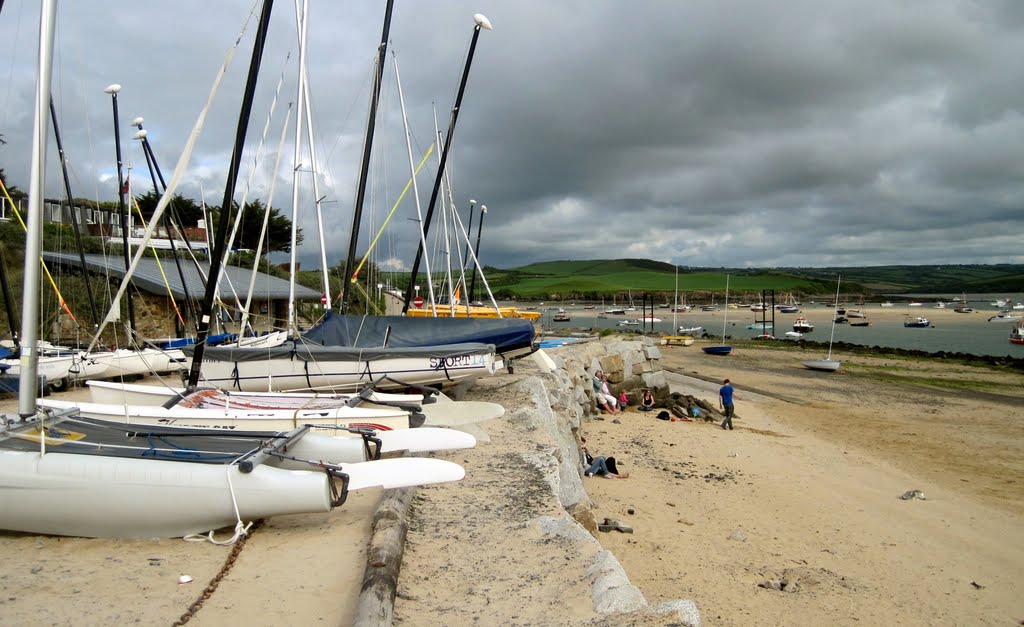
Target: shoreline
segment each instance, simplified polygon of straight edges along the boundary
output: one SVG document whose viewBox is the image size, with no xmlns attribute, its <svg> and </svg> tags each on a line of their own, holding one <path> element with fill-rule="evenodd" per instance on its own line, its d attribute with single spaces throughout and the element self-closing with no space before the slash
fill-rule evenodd
<svg viewBox="0 0 1024 627">
<path fill-rule="evenodd" d="M 1024 400 L 1020 374 L 942 361 L 906 366 L 905 360 L 842 354 L 846 374 L 815 373 L 767 348 L 742 348 L 728 358 L 706 356 L 694 347 L 658 347 L 673 390 L 716 403 L 717 381 L 729 376 L 737 389 L 736 431 L 724 432 L 714 423 L 661 421 L 631 408 L 619 417 L 584 417 L 579 425 L 594 453 L 617 456 L 628 480 L 580 479 L 596 518 L 613 517 L 632 527 L 633 533 L 595 533 L 601 549 L 609 550 L 650 604 L 684 598 L 695 600 L 707 625 L 950 623 L 1005 624 L 1024 615 L 1018 582 L 1024 575 L 1024 549 L 1011 541 L 1024 533 L 1024 421 L 1014 416 Z M 519 384 L 540 374 L 532 360 L 522 360 L 513 374 L 488 378 L 465 390 L 465 399 L 503 401 L 507 416 L 482 424 L 492 441 L 444 456 L 465 466 L 468 477 L 457 484 L 417 489 L 395 609 L 397 624 L 421 625 L 464 620 L 486 624 L 594 624 L 586 566 L 599 550 L 576 551 L 536 522 L 567 517 L 538 471 L 552 455 L 545 428 L 522 409 L 537 400 Z M 172 541 L 83 540 L 0 533 L 0 553 L 8 563 L 3 612 L 12 624 L 28 624 L 44 613 L 52 623 L 173 622 L 221 569 L 231 548 Z M 360 493 L 332 514 L 272 518 L 253 535 L 219 587 L 191 621 L 200 626 L 241 619 L 254 624 L 351 622 L 359 589 L 372 513 L 382 493 Z M 915 379 L 993 382 L 996 390 L 936 390 Z M 614 613 L 601 619 L 604 625 L 664 624 Z M 900 494 L 920 488 L 928 500 L 900 500 Z M 789 591 L 760 587 L 769 581 L 788 581 Z M 557 362 L 575 349 L 548 350 Z M 177 586 L 180 574 L 191 574 L 196 583 Z"/>
</svg>

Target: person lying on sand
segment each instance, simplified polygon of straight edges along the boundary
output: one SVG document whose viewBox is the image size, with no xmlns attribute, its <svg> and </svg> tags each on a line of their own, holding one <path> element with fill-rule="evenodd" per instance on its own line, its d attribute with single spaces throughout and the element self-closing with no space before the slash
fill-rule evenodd
<svg viewBox="0 0 1024 627">
<path fill-rule="evenodd" d="M 583 463 L 585 476 L 590 477 L 597 475 L 610 479 L 617 478 L 629 478 L 629 473 L 620 473 L 617 467 L 614 457 L 608 457 L 602 456 L 594 457 L 590 454 L 585 445 L 586 440 L 583 437 L 582 441 L 581 460 Z"/>
</svg>

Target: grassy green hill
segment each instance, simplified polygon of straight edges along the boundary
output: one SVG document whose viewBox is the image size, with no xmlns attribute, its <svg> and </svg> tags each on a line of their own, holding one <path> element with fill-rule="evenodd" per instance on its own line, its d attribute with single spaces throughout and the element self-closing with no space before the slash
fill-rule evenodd
<svg viewBox="0 0 1024 627">
<path fill-rule="evenodd" d="M 775 290 L 776 294 L 792 292 L 799 297 L 830 294 L 835 288 L 836 276 L 843 277 L 842 292 L 859 294 L 915 292 L 1002 292 L 1013 293 L 1024 291 L 1024 265 L 953 265 L 749 269 L 679 267 L 679 291 L 685 294 L 724 293 L 727 273 L 730 293 L 737 298 L 749 299 L 764 290 Z M 510 269 L 487 269 L 487 279 L 498 297 L 530 299 L 579 299 L 639 297 L 641 293 L 651 293 L 659 300 L 670 300 L 675 288 L 675 265 L 656 261 L 636 259 L 557 261 L 537 263 Z"/>
</svg>

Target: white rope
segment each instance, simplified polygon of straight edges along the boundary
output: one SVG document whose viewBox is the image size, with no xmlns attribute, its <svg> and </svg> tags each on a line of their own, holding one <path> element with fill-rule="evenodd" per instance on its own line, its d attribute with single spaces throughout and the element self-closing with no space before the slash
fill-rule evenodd
<svg viewBox="0 0 1024 627">
<path fill-rule="evenodd" d="M 225 467 L 229 491 L 232 500 L 232 504 L 236 518 L 233 535 L 228 540 L 217 540 L 214 535 L 215 530 L 212 530 L 205 534 L 190 534 L 183 537 L 183 541 L 196 542 L 205 541 L 215 545 L 222 546 L 233 545 L 244 536 L 246 536 L 254 523 L 250 522 L 247 524 L 242 521 L 238 507 L 237 498 L 231 477 L 233 469 L 237 467 L 237 463 L 233 462 Z"/>
</svg>

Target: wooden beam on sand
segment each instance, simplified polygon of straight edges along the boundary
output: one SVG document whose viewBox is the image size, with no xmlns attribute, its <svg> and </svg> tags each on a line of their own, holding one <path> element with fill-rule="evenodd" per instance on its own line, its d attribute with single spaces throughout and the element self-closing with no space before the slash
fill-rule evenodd
<svg viewBox="0 0 1024 627">
<path fill-rule="evenodd" d="M 372 533 L 367 552 L 367 562 L 355 615 L 354 624 L 363 626 L 388 627 L 393 624 L 395 599 L 408 528 L 408 515 L 415 487 L 387 490 L 374 515 Z"/>
</svg>

